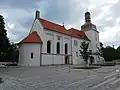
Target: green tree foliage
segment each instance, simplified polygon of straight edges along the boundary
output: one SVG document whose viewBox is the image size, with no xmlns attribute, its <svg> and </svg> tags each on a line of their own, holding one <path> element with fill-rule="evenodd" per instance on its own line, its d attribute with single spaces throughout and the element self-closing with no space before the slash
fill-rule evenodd
<svg viewBox="0 0 120 90">
<path fill-rule="evenodd" d="M 103 56 L 105 60 L 106 61 L 110 61 L 114 60 L 118 58 L 117 56 L 117 52 L 116 49 L 110 46 L 107 46 L 107 47 L 103 49 Z"/>
<path fill-rule="evenodd" d="M 0 15 L 0 62 L 8 62 L 6 61 L 11 62 L 15 61 L 18 62 L 18 56 L 19 52 L 18 54 L 18 48 L 17 50 L 16 44 L 10 44 L 10 42 L 7 36 L 7 30 L 5 28 L 5 24 L 4 19 L 2 15 Z"/>
<path fill-rule="evenodd" d="M 19 52 L 16 44 L 12 43 L 8 50 L 7 59 L 7 61 L 12 62 L 18 62 L 18 58 Z"/>
<path fill-rule="evenodd" d="M 80 46 L 81 50 L 79 50 L 81 54 L 81 55 L 85 61 L 86 63 L 87 65 L 88 63 L 88 59 L 90 56 L 90 52 L 88 52 L 89 43 L 83 42 L 82 42 Z"/>
<path fill-rule="evenodd" d="M 120 53 L 119 55 L 120 51 L 120 47 L 119 46 L 116 50 L 114 47 L 109 46 L 103 47 L 103 45 L 100 41 L 100 49 L 98 48 L 101 56 L 104 57 L 105 61 L 111 61 L 116 59 L 120 59 Z"/>
<path fill-rule="evenodd" d="M 98 48 L 99 53 L 98 51 L 99 55 L 103 57 L 103 50 L 104 48 L 102 43 L 100 41 L 100 49 L 98 46 Z"/>
<path fill-rule="evenodd" d="M 120 46 L 118 46 L 116 50 L 117 54 L 116 52 L 117 56 L 117 59 L 120 59 Z"/>
<path fill-rule="evenodd" d="M 9 39 L 7 37 L 7 31 L 5 29 L 5 25 L 3 16 L 0 15 L 0 61 L 4 61 L 7 53 L 8 51 L 9 45 L 10 47 Z"/>
</svg>

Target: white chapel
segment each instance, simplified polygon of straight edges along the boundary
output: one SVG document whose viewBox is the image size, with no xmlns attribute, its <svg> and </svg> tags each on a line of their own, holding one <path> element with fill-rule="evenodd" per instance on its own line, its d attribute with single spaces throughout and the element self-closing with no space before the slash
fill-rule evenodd
<svg viewBox="0 0 120 90">
<path fill-rule="evenodd" d="M 99 36 L 99 32 L 94 24 L 91 23 L 91 19 L 90 12 L 86 12 L 85 15 L 85 21 L 84 25 L 82 25 L 80 30 L 74 28 L 66 29 L 64 25 L 60 25 L 55 23 L 41 18 L 40 16 L 40 12 L 37 10 L 35 14 L 35 19 L 32 25 L 29 33 L 19 44 L 20 44 L 19 51 L 19 65 L 26 66 L 36 66 L 49 65 L 68 64 L 85 64 L 85 62 L 82 57 L 79 51 L 80 49 L 81 42 L 83 42 L 84 41 L 89 43 L 89 50 L 93 51 L 92 52 L 92 57 L 93 55 L 94 59 L 93 63 L 97 64 L 102 63 L 103 60 L 102 57 L 98 54 L 95 53 L 98 52 L 98 48 L 100 48 Z"/>
</svg>

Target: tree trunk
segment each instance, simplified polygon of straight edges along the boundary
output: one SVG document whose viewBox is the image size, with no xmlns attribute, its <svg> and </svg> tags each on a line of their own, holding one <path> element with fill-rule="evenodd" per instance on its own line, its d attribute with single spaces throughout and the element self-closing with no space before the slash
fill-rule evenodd
<svg viewBox="0 0 120 90">
<path fill-rule="evenodd" d="M 85 61 L 86 63 L 86 67 L 89 67 L 89 63 L 87 58 Z"/>
</svg>

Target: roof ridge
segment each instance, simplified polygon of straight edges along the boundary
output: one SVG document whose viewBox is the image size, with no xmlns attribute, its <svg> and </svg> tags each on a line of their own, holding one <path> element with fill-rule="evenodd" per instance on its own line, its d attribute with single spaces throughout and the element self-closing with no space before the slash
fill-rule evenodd
<svg viewBox="0 0 120 90">
<path fill-rule="evenodd" d="M 59 26 L 64 27 L 62 25 L 52 22 L 52 21 L 41 18 L 38 19 L 40 19 L 51 23 Z M 67 30 L 65 27 L 64 28 Z"/>
<path fill-rule="evenodd" d="M 83 31 L 79 30 L 80 29 L 70 28 L 70 29 L 66 29 L 65 27 L 62 26 L 53 22 L 41 18 L 39 18 L 40 23 L 43 25 L 44 29 L 52 30 L 52 31 L 59 32 L 59 33 L 65 34 L 70 36 L 73 36 L 78 38 L 81 38 L 82 39 L 84 38 L 85 34 Z M 82 35 L 80 36 L 80 35 Z M 70 30 L 71 29 L 71 30 Z M 82 36 L 82 37 L 81 37 Z"/>
<path fill-rule="evenodd" d="M 73 28 L 71 28 L 67 30 L 69 30 L 71 29 L 72 30 L 73 29 L 77 31 L 84 32 L 79 29 Z"/>
</svg>

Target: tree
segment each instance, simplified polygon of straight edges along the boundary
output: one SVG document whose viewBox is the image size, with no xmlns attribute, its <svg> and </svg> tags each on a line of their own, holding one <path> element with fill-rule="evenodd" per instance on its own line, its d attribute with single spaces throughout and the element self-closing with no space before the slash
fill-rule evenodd
<svg viewBox="0 0 120 90">
<path fill-rule="evenodd" d="M 7 52 L 6 58 L 7 62 L 17 62 L 18 64 L 18 55 L 19 57 L 18 45 L 13 43 L 12 43 L 8 49 L 8 54 Z"/>
<path fill-rule="evenodd" d="M 98 50 L 99 55 L 103 57 L 103 52 L 104 48 L 102 43 L 100 41 L 100 48 L 98 47 L 97 46 Z"/>
<path fill-rule="evenodd" d="M 117 56 L 117 59 L 120 59 L 120 46 L 118 46 L 116 50 L 117 54 L 116 52 Z"/>
<path fill-rule="evenodd" d="M 106 62 L 107 61 L 111 61 L 116 59 L 117 57 L 117 53 L 116 49 L 110 46 L 107 46 L 107 47 L 103 49 L 103 56 Z"/>
<path fill-rule="evenodd" d="M 91 50 L 88 52 L 89 43 L 83 42 L 82 42 L 80 46 L 80 48 L 83 50 L 79 50 L 81 54 L 81 55 L 85 61 L 86 63 L 87 65 L 88 63 L 88 58 L 90 57 L 91 51 Z"/>
<path fill-rule="evenodd" d="M 9 39 L 7 37 L 7 32 L 5 28 L 5 26 L 4 19 L 2 15 L 0 15 L 0 61 L 4 61 L 7 53 L 8 51 L 8 49 L 10 45 Z"/>
</svg>

